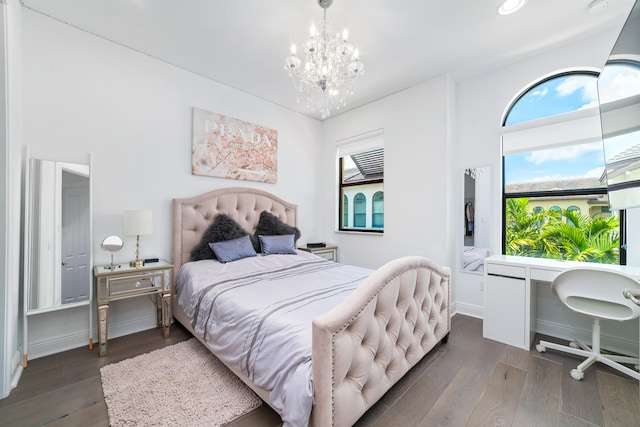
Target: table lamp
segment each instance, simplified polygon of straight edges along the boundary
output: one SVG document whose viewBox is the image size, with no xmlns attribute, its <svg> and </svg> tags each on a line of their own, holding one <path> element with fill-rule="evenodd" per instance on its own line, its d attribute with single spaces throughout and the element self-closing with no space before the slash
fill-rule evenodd
<svg viewBox="0 0 640 427">
<path fill-rule="evenodd" d="M 136 236 L 136 260 L 129 262 L 129 266 L 138 268 L 144 266 L 144 260 L 139 260 L 139 249 L 140 235 L 151 235 L 153 230 L 152 219 L 152 211 L 148 210 L 130 210 L 124 212 L 123 219 L 123 234 L 126 235 Z"/>
</svg>

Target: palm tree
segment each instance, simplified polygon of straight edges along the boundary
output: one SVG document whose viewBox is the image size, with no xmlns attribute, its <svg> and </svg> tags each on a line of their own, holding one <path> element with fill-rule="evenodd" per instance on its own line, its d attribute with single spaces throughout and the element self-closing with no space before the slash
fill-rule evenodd
<svg viewBox="0 0 640 427">
<path fill-rule="evenodd" d="M 550 211 L 533 212 L 528 210 L 529 198 L 520 198 L 516 199 L 507 199 L 506 214 L 507 254 L 535 257 L 544 257 L 545 254 L 558 252 L 555 248 L 548 246 L 545 241 L 540 239 L 540 235 L 546 226 L 547 222 L 547 217 L 551 217 L 556 214 Z"/>
<path fill-rule="evenodd" d="M 560 249 L 560 257 L 563 259 L 586 262 L 613 263 L 619 263 L 619 219 L 615 217 L 593 219 L 576 211 L 564 210 L 563 215 L 567 221 L 558 220 L 550 222 L 550 226 L 542 234 L 540 238 L 553 241 L 555 246 Z"/>
<path fill-rule="evenodd" d="M 510 255 L 573 260 L 578 261 L 608 263 L 615 264 L 619 263 L 619 219 L 615 217 L 593 219 L 576 211 L 565 210 L 561 211 L 549 209 L 536 212 L 528 210 L 529 199 L 525 198 L 507 199 L 506 226 L 507 241 L 506 246 L 506 253 Z"/>
</svg>

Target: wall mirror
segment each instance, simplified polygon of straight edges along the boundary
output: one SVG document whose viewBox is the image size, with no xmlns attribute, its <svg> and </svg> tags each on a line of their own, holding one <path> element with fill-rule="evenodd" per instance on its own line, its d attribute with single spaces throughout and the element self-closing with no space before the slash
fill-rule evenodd
<svg viewBox="0 0 640 427">
<path fill-rule="evenodd" d="M 490 213 L 491 197 L 491 170 L 489 166 L 463 169 L 463 194 L 464 200 L 461 218 L 463 228 L 462 241 L 461 269 L 465 272 L 483 274 L 484 270 L 484 259 L 491 254 L 490 244 L 491 240 L 490 225 L 491 217 Z"/>
<path fill-rule="evenodd" d="M 25 231 L 25 291 L 26 313 L 30 314 L 57 309 L 89 304 L 91 292 L 91 216 L 90 169 L 89 165 L 37 159 L 29 159 L 25 179 L 26 196 L 25 211 L 26 224 Z"/>
<path fill-rule="evenodd" d="M 640 206 L 640 86 L 632 83 L 640 81 L 640 9 L 640 2 L 636 2 L 626 22 L 598 79 L 598 92 L 599 98 L 609 200 L 611 210 L 618 210 Z"/>
</svg>

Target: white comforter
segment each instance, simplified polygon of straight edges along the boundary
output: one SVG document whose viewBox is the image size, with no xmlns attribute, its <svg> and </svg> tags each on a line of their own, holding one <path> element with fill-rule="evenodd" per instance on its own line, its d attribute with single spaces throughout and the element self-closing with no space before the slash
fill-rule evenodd
<svg viewBox="0 0 640 427">
<path fill-rule="evenodd" d="M 299 250 L 298 255 L 272 255 L 252 257 L 224 264 L 214 260 L 191 262 L 182 266 L 176 281 L 177 302 L 187 315 L 196 333 L 205 340 L 211 351 L 226 364 L 248 376 L 257 386 L 270 392 L 272 406 L 279 410 L 285 425 L 307 426 L 313 402 L 313 390 L 311 374 L 311 323 L 312 319 L 338 305 L 370 274 L 371 270 L 335 263 Z"/>
</svg>

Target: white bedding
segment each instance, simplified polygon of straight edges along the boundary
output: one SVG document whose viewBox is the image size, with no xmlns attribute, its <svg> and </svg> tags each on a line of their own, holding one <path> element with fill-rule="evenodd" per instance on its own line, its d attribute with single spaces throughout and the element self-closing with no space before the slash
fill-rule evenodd
<svg viewBox="0 0 640 427">
<path fill-rule="evenodd" d="M 489 249 L 480 247 L 468 246 L 464 246 L 463 257 L 463 269 L 469 271 L 484 272 L 484 259 L 489 256 Z"/>
<path fill-rule="evenodd" d="M 328 311 L 344 300 L 373 270 L 335 263 L 299 250 L 297 255 L 261 255 L 223 264 L 213 259 L 187 263 L 182 266 L 176 280 L 176 300 L 188 317 L 196 333 L 203 338 L 212 352 L 229 366 L 248 376 L 255 385 L 270 392 L 272 406 L 279 410 L 285 425 L 300 426 L 307 425 L 313 402 L 313 391 L 311 373 L 311 323 L 314 318 Z"/>
</svg>

